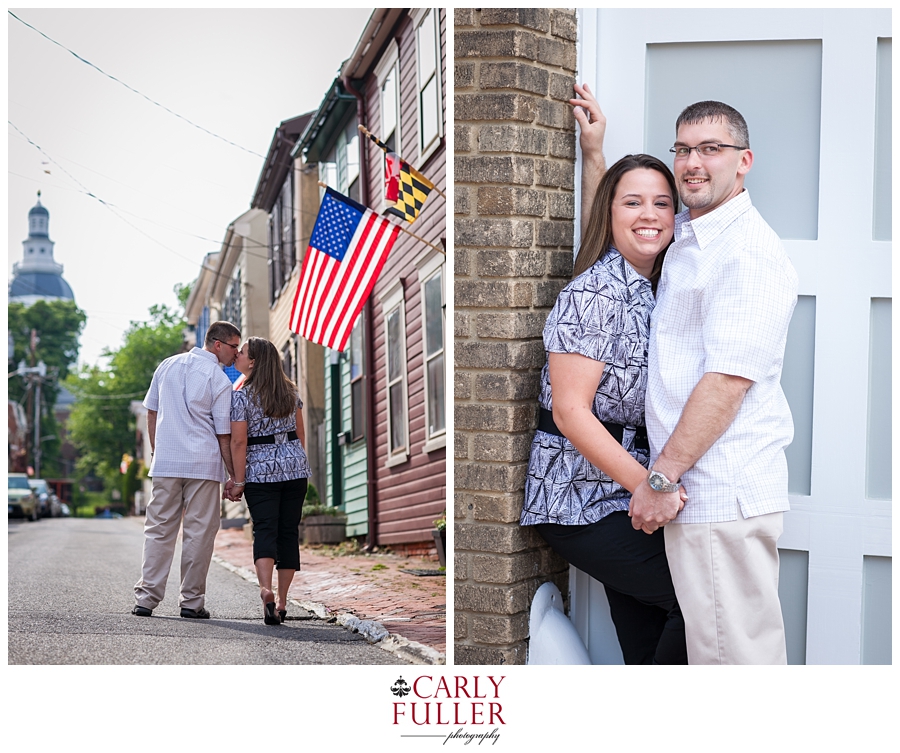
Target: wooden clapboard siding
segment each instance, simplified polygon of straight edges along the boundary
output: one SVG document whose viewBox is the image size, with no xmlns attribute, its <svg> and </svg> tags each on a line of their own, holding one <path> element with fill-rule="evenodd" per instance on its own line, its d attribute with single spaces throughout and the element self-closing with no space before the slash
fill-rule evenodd
<svg viewBox="0 0 900 753">
<path fill-rule="evenodd" d="M 334 481 L 333 446 L 334 440 L 331 429 L 332 382 L 329 363 L 326 358 L 324 366 L 324 379 L 325 423 L 324 427 L 325 445 L 325 481 L 323 490 L 320 490 L 320 497 L 322 502 L 330 506 L 334 506 L 335 495 L 334 490 Z"/>
<path fill-rule="evenodd" d="M 446 447 L 425 454 L 425 382 L 421 294 L 415 261 L 430 250 L 427 246 L 402 232 L 373 291 L 374 364 L 372 370 L 375 397 L 374 412 L 376 488 L 377 492 L 378 543 L 387 546 L 431 541 L 432 522 L 446 510 Z M 403 280 L 407 360 L 407 433 L 409 454 L 406 462 L 388 467 L 388 430 L 385 320 L 378 297 L 398 281 Z M 400 61 L 400 155 L 417 168 L 442 191 L 446 193 L 446 162 L 443 144 L 422 164 L 418 158 L 416 57 L 414 29 L 410 17 L 404 16 L 395 33 Z M 426 201 L 421 216 L 413 223 L 404 225 L 412 232 L 439 246 L 446 233 L 446 202 L 434 191 Z M 367 151 L 370 196 L 380 196 L 383 171 L 383 154 L 371 144 Z M 364 84 L 370 128 L 376 134 L 381 123 L 378 85 L 373 75 Z M 440 12 L 442 62 L 446 51 L 446 15 Z M 445 65 L 441 62 L 442 106 L 446 109 L 447 83 Z M 444 264 L 445 283 L 448 269 Z"/>
<path fill-rule="evenodd" d="M 365 439 L 341 448 L 341 489 L 342 503 L 340 507 L 348 514 L 347 535 L 351 536 L 364 535 L 368 532 L 367 465 L 367 451 Z M 325 402 L 328 407 L 326 414 L 325 441 L 326 471 L 326 504 L 334 505 L 334 471 L 332 450 L 334 443 L 334 439 L 330 424 L 331 410 L 332 385 L 330 375 L 330 367 L 326 363 Z M 341 431 L 349 431 L 351 427 L 350 384 L 350 369 L 348 361 L 341 361 L 340 368 L 341 409 Z"/>
<path fill-rule="evenodd" d="M 348 515 L 348 526 L 352 517 L 353 527 L 359 534 L 351 534 L 348 530 L 348 535 L 359 535 L 367 532 L 367 481 L 368 477 L 367 464 L 367 448 L 365 438 L 342 448 L 343 470 L 343 503 L 342 508 Z M 346 432 L 350 432 L 352 424 L 350 376 L 350 360 L 341 360 L 341 387 L 342 429 Z"/>
<path fill-rule="evenodd" d="M 269 320 L 269 338 L 281 353 L 296 342 L 296 337 L 290 328 L 290 316 L 293 306 L 294 295 L 299 283 L 300 272 L 319 205 L 318 172 L 315 166 L 309 166 L 299 169 L 300 160 L 291 162 L 292 169 L 297 168 L 297 179 L 295 183 L 296 264 L 272 305 L 268 306 Z M 306 449 L 312 474 L 309 482 L 315 485 L 323 501 L 329 498 L 324 465 L 326 456 L 319 441 L 319 429 L 325 419 L 323 347 L 302 339 L 294 350 L 297 356 L 294 365 L 297 384 L 304 406 L 303 410 L 306 440 Z"/>
</svg>

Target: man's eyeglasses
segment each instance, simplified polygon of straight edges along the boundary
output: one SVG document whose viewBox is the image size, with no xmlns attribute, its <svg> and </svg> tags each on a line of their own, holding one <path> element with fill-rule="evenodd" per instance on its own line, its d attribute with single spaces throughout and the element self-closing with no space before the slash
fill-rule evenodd
<svg viewBox="0 0 900 753">
<path fill-rule="evenodd" d="M 239 351 L 240 347 L 240 345 L 234 345 L 218 339 L 217 338 L 213 338 L 215 341 L 228 346 L 232 348 L 236 351 Z"/>
<path fill-rule="evenodd" d="M 675 154 L 676 159 L 684 159 L 689 157 L 691 151 L 696 150 L 700 157 L 711 157 L 719 154 L 721 149 L 728 148 L 740 150 L 745 150 L 749 148 L 732 145 L 715 143 L 710 142 L 691 147 L 680 145 L 674 146 L 668 150 Z"/>
</svg>

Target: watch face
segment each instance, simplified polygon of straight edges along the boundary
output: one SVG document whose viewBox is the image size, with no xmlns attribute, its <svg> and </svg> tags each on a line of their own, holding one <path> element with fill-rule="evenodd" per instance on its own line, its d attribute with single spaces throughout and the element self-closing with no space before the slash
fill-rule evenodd
<svg viewBox="0 0 900 753">
<path fill-rule="evenodd" d="M 659 471 L 651 471 L 648 480 L 648 482 L 652 489 L 659 491 L 670 491 L 677 490 L 677 485 L 670 482 Z"/>
</svg>

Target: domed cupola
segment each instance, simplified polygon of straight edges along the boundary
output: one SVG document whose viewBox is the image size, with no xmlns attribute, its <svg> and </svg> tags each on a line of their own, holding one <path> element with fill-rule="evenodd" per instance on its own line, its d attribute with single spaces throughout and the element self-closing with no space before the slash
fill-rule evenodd
<svg viewBox="0 0 900 753">
<path fill-rule="evenodd" d="M 49 212 L 41 203 L 39 190 L 37 204 L 28 213 L 29 236 L 23 243 L 23 260 L 15 264 L 13 268 L 14 277 L 9 288 L 9 300 L 22 302 L 29 305 L 40 299 L 62 299 L 75 300 L 69 284 L 62 277 L 63 265 L 56 263 L 53 256 L 54 242 L 49 239 Z"/>
<path fill-rule="evenodd" d="M 38 199 L 36 204 L 29 212 L 29 237 L 48 237 L 49 211 L 40 203 L 40 191 L 38 191 Z"/>
</svg>

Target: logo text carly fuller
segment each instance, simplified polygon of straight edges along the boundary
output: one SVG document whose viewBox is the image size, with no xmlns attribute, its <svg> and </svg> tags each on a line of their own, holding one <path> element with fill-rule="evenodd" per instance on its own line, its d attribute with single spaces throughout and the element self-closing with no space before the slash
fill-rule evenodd
<svg viewBox="0 0 900 753">
<path fill-rule="evenodd" d="M 496 728 L 490 736 L 496 738 L 500 727 L 504 725 L 501 689 L 505 676 L 443 676 L 421 675 L 409 681 L 400 676 L 390 688 L 395 697 L 392 704 L 392 725 L 443 726 L 449 737 L 468 739 L 479 737 L 486 727 Z M 449 727 L 457 728 L 453 733 L 449 733 Z"/>
</svg>

